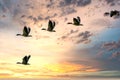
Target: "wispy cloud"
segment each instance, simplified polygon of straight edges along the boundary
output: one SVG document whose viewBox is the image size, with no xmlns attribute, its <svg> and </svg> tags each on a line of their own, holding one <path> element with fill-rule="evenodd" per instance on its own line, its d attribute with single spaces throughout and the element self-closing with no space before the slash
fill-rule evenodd
<svg viewBox="0 0 120 80">
<path fill-rule="evenodd" d="M 92 33 L 88 31 L 83 32 L 79 32 L 79 30 L 71 30 L 70 32 L 60 38 L 60 40 L 67 40 L 77 44 L 82 43 L 86 43 L 84 44 L 89 43 L 91 42 L 90 38 L 92 35 Z M 74 35 L 73 36 L 73 34 L 74 34 Z"/>
</svg>

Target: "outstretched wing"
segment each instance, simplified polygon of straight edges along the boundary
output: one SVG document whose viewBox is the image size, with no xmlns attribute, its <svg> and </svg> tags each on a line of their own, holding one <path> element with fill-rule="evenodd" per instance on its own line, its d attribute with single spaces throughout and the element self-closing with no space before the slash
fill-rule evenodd
<svg viewBox="0 0 120 80">
<path fill-rule="evenodd" d="M 23 59 L 22 64 L 25 64 L 26 65 L 28 60 L 27 56 L 24 56 Z"/>
<path fill-rule="evenodd" d="M 52 26 L 52 22 L 53 21 L 49 20 L 48 25 L 48 29 L 46 30 L 51 31 L 52 31 L 54 27 Z"/>
<path fill-rule="evenodd" d="M 31 28 L 29 26 L 27 30 L 28 34 L 29 34 L 31 30 Z"/>
<path fill-rule="evenodd" d="M 24 26 L 23 32 L 23 36 L 28 36 L 28 31 L 26 26 Z"/>
<path fill-rule="evenodd" d="M 77 19 L 79 22 L 80 24 L 81 20 L 79 16 L 78 15 Z"/>
<path fill-rule="evenodd" d="M 27 64 L 31 56 L 30 54 L 27 58 Z"/>
<path fill-rule="evenodd" d="M 110 17 L 113 17 L 114 15 L 114 11 L 111 11 L 110 13 Z"/>
<path fill-rule="evenodd" d="M 74 25 L 79 25 L 79 21 L 75 18 L 73 18 Z"/>
<path fill-rule="evenodd" d="M 53 21 L 53 25 L 55 28 L 56 23 L 55 25 L 55 21 Z"/>
</svg>

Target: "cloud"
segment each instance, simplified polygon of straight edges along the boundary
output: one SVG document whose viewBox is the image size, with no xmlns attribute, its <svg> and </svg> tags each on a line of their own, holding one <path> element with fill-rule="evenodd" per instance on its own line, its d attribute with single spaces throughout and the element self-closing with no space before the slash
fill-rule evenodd
<svg viewBox="0 0 120 80">
<path fill-rule="evenodd" d="M 96 54 L 97 52 L 96 56 L 95 60 L 96 60 L 100 63 L 101 67 L 99 67 L 105 71 L 106 70 L 116 70 L 120 71 L 119 66 L 120 68 L 120 63 L 119 65 L 120 59 L 119 60 L 120 56 L 120 52 L 119 54 L 120 50 L 120 41 L 112 41 L 110 42 L 105 42 L 98 45 L 99 47 L 96 48 Z M 113 65 L 115 66 L 112 66 Z"/>
<path fill-rule="evenodd" d="M 111 6 L 117 5 L 115 4 L 118 3 L 120 0 L 105 0 L 107 3 L 108 4 Z"/>
<path fill-rule="evenodd" d="M 62 16 L 70 14 L 77 12 L 78 11 L 73 8 L 69 7 L 62 9 L 61 17 Z"/>
<path fill-rule="evenodd" d="M 86 32 L 79 33 L 76 37 L 78 38 L 82 38 L 76 42 L 77 44 L 82 43 L 89 43 L 90 41 L 90 39 L 89 39 L 92 35 L 92 33 L 88 31 L 84 31 Z"/>
<path fill-rule="evenodd" d="M 92 33 L 88 31 L 82 32 L 79 33 L 79 30 L 71 30 L 70 32 L 65 35 L 64 35 L 59 39 L 62 40 L 67 40 L 77 44 L 82 43 L 86 44 L 91 42 L 91 40 L 89 39 L 92 35 Z"/>
<path fill-rule="evenodd" d="M 104 42 L 98 43 L 94 45 L 95 44 L 90 43 L 90 47 L 89 44 L 85 45 L 80 44 L 77 48 L 75 46 L 75 48 L 73 47 L 68 53 L 70 54 L 66 56 L 70 57 L 70 59 L 68 59 L 68 62 L 76 64 L 80 64 L 88 66 L 90 66 L 92 71 L 92 69 L 97 69 L 99 71 L 111 71 L 115 70 L 116 71 L 120 71 L 120 63 L 119 65 L 120 61 L 120 42 L 119 41 L 115 41 L 111 42 Z M 83 35 L 82 32 L 80 36 Z M 81 47 L 82 45 L 82 49 Z"/>
<path fill-rule="evenodd" d="M 112 54 L 110 58 L 110 59 L 114 59 L 120 61 L 120 51 L 116 52 L 112 53 Z"/>
<path fill-rule="evenodd" d="M 91 0 L 78 0 L 77 5 L 78 6 L 85 6 L 90 4 L 91 2 Z"/>
<path fill-rule="evenodd" d="M 63 0 L 58 4 L 61 6 L 63 6 L 74 5 L 79 6 L 85 6 L 90 4 L 91 2 L 91 0 Z"/>
<path fill-rule="evenodd" d="M 110 59 L 108 58 L 112 56 L 112 54 L 115 54 L 117 50 L 118 53 L 120 49 L 120 41 L 113 41 L 111 42 L 105 42 L 100 44 L 98 48 L 99 49 L 97 53 L 97 56 L 102 58 L 104 56 L 108 57 L 105 59 Z M 109 55 L 109 56 L 106 55 L 110 54 Z"/>
<path fill-rule="evenodd" d="M 1 0 L 0 3 L 0 7 L 1 5 L 0 10 L 3 12 L 1 13 L 6 13 L 9 17 L 13 17 L 10 19 L 12 19 L 19 22 L 24 25 L 24 24 L 28 24 L 37 22 L 41 20 L 48 20 L 48 19 L 57 17 L 66 15 L 71 14 L 77 12 L 76 7 L 70 6 L 72 5 L 76 5 L 78 7 L 89 5 L 91 2 L 91 0 L 60 0 L 56 1 L 54 0 L 44 1 L 44 0 L 41 2 L 38 0 L 34 1 L 34 2 L 33 4 L 33 0 L 26 1 L 22 0 Z M 29 19 L 27 20 L 26 16 L 27 17 L 31 16 L 32 16 L 32 20 L 29 20 L 31 18 L 27 18 Z"/>
<path fill-rule="evenodd" d="M 115 41 L 111 42 L 107 42 L 102 45 L 102 48 L 108 50 L 109 51 L 117 49 L 120 49 L 120 41 L 116 42 Z"/>
<path fill-rule="evenodd" d="M 0 73 L 0 78 L 4 78 L 7 77 L 7 78 L 12 76 L 12 74 L 6 73 Z"/>
</svg>

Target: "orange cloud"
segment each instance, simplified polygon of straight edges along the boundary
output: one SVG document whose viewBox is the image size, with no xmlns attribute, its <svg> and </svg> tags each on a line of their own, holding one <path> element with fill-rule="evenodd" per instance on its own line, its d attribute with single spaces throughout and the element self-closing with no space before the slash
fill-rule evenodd
<svg viewBox="0 0 120 80">
<path fill-rule="evenodd" d="M 99 70 L 100 69 L 95 69 L 90 66 L 83 65 L 81 64 L 77 64 L 66 62 L 62 62 L 58 63 L 51 63 L 43 65 L 41 66 L 43 67 L 38 66 L 38 67 L 32 65 L 28 66 L 22 65 L 9 65 L 9 68 L 8 65 L 5 65 L 3 69 L 1 70 L 0 71 L 0 78 L 6 78 L 4 77 L 11 78 L 44 78 L 57 77 L 72 76 L 73 73 L 78 73 L 78 74 L 80 73 L 81 74 L 85 72 L 95 72 Z"/>
<path fill-rule="evenodd" d="M 0 73 L 0 78 L 8 78 L 12 76 L 12 74 L 6 73 Z"/>
<path fill-rule="evenodd" d="M 101 69 L 89 69 L 85 71 L 89 72 L 96 72 L 100 70 Z"/>
<path fill-rule="evenodd" d="M 75 64 L 66 62 L 63 63 L 51 64 L 45 65 L 45 68 L 50 71 L 52 72 L 59 73 L 66 73 L 73 72 L 84 71 L 91 71 L 89 72 L 93 71 L 97 71 L 97 69 L 88 69 L 92 67 L 88 66 L 82 65 L 79 64 Z M 87 69 L 88 70 L 86 70 L 86 69 Z"/>
</svg>

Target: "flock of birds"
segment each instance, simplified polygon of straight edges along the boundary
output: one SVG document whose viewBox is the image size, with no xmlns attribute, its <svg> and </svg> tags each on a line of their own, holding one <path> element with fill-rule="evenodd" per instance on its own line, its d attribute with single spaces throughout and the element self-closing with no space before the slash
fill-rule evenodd
<svg viewBox="0 0 120 80">
<path fill-rule="evenodd" d="M 54 29 L 56 24 L 55 21 L 49 20 L 48 24 L 48 28 L 46 29 L 47 28 L 43 28 L 40 30 L 45 30 L 51 32 L 56 32 Z M 31 37 L 31 35 L 29 35 L 31 30 L 31 28 L 26 26 L 24 26 L 23 31 L 23 33 L 21 34 L 16 34 L 16 36 L 22 36 L 27 37 Z M 73 23 L 71 22 L 66 23 L 68 24 L 72 24 L 78 26 L 83 26 L 83 24 L 81 24 L 81 20 L 79 16 L 77 18 L 73 18 Z M 17 62 L 17 64 L 29 65 L 29 63 L 28 62 L 31 56 L 31 55 L 27 56 L 24 56 L 22 60 L 22 62 Z"/>
<path fill-rule="evenodd" d="M 51 32 L 56 32 L 54 29 L 56 24 L 55 21 L 49 20 L 48 24 L 48 28 L 46 29 L 47 28 L 43 28 L 40 30 L 45 30 Z M 18 34 L 15 36 L 22 36 L 27 37 L 31 37 L 31 35 L 29 35 L 31 30 L 31 28 L 26 26 L 24 26 L 23 31 L 23 33 L 22 34 Z M 120 16 L 120 11 L 114 10 L 115 11 L 105 12 L 104 15 L 105 16 L 115 17 L 113 16 L 118 17 Z M 71 24 L 77 26 L 83 26 L 83 24 L 81 24 L 81 20 L 79 16 L 76 17 L 78 18 L 73 18 L 73 22 L 69 22 L 66 24 Z M 29 65 L 29 63 L 28 62 L 31 56 L 31 55 L 27 56 L 24 56 L 22 60 L 22 62 L 17 62 L 17 64 Z"/>
<path fill-rule="evenodd" d="M 56 32 L 54 29 L 56 24 L 55 21 L 49 20 L 48 24 L 48 28 L 46 29 L 47 28 L 43 28 L 40 30 L 45 30 L 51 32 Z M 18 34 L 15 36 L 22 36 L 27 37 L 31 37 L 31 35 L 29 35 L 31 30 L 31 28 L 26 26 L 24 26 L 23 30 L 23 34 Z M 78 26 L 83 26 L 83 24 L 81 24 L 81 20 L 79 16 L 77 18 L 73 18 L 73 24 L 72 22 L 68 22 L 68 24 L 72 24 Z"/>
</svg>

